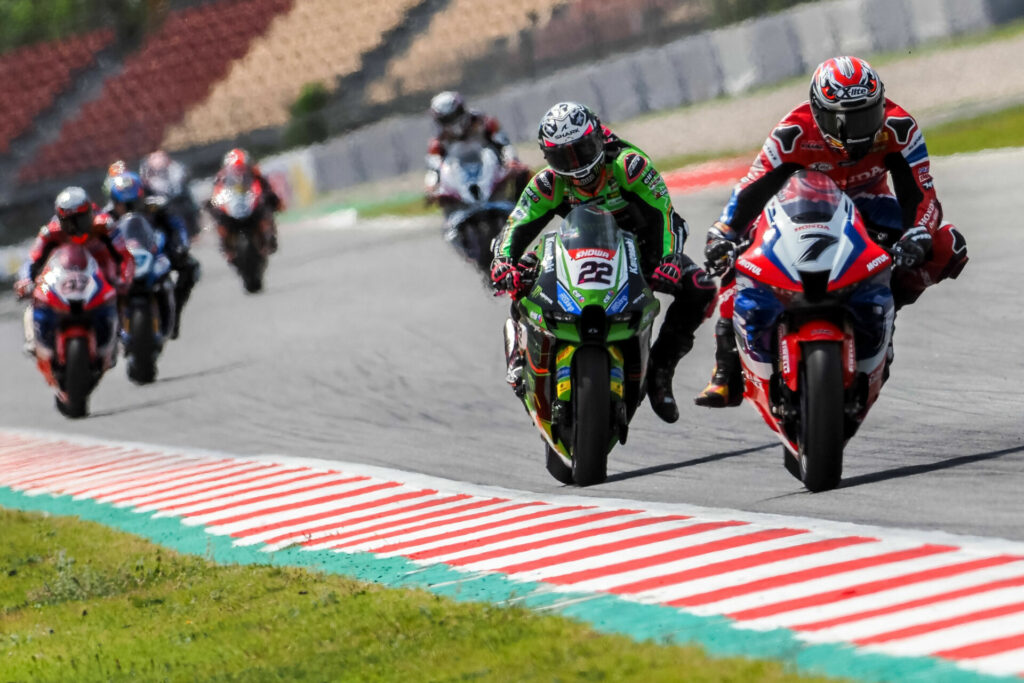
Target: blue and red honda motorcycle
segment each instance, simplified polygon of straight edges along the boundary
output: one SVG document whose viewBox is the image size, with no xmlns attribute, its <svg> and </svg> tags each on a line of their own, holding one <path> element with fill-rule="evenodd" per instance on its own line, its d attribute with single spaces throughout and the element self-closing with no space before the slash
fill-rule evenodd
<svg viewBox="0 0 1024 683">
<path fill-rule="evenodd" d="M 812 492 L 835 488 L 841 480 L 844 447 L 863 421 L 884 383 L 894 318 L 893 297 L 889 287 L 892 261 L 887 251 L 872 241 L 853 203 L 826 174 L 804 170 L 793 175 L 765 207 L 752 232 L 753 241 L 737 260 L 733 324 L 744 373 L 744 395 L 784 443 L 786 468 Z"/>
<path fill-rule="evenodd" d="M 102 270 L 86 248 L 80 244 L 71 243 L 58 246 L 50 255 L 35 282 L 32 305 L 36 359 L 39 370 L 55 391 L 57 409 L 67 417 L 79 418 L 88 415 L 88 398 L 104 373 L 114 363 L 118 327 L 117 292 L 104 277 Z"/>
</svg>

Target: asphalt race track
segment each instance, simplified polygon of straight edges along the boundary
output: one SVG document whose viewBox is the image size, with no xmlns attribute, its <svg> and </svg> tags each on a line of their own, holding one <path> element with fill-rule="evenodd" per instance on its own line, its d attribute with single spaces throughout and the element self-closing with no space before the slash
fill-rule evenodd
<svg viewBox="0 0 1024 683">
<path fill-rule="evenodd" d="M 683 412 L 675 426 L 661 423 L 645 404 L 636 415 L 628 444 L 611 453 L 609 482 L 589 489 L 566 491 L 544 471 L 541 439 L 503 379 L 502 328 L 508 300 L 491 298 L 469 265 L 461 263 L 435 227 L 378 221 L 352 227 L 332 227 L 330 218 L 282 226 L 282 251 L 272 258 L 264 293 L 247 296 L 206 235 L 195 250 L 205 270 L 184 318 L 182 338 L 168 346 L 160 361 L 160 379 L 152 386 L 136 387 L 126 379 L 123 359 L 94 392 L 89 419 L 69 422 L 54 410 L 52 395 L 32 363 L 21 354 L 21 307 L 8 294 L 0 298 L 0 362 L 6 387 L 2 395 L 0 426 L 247 454 L 279 453 L 385 466 L 464 481 L 546 493 L 558 491 L 613 498 L 674 502 L 891 526 L 932 529 L 1024 540 L 1024 366 L 1020 359 L 1024 312 L 1015 281 L 1022 272 L 1020 218 L 1024 213 L 1021 185 L 1024 151 L 936 160 L 934 174 L 947 216 L 967 237 L 971 261 L 958 281 L 939 284 L 898 317 L 893 375 L 861 430 L 847 447 L 843 485 L 835 491 L 810 495 L 782 468 L 782 447 L 750 406 L 718 411 L 693 407 L 689 399 L 704 385 L 712 365 L 712 323 L 701 328 L 696 349 L 680 363 L 674 387 Z M 729 195 L 726 187 L 677 198 L 677 206 L 694 227 L 687 252 L 698 255 L 705 230 Z"/>
</svg>

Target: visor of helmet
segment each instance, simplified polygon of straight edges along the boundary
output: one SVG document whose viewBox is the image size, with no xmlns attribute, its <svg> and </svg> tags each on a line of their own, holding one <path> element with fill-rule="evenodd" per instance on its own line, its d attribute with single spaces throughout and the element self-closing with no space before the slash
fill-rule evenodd
<svg viewBox="0 0 1024 683">
<path fill-rule="evenodd" d="M 884 119 L 884 104 L 880 101 L 868 107 L 857 109 L 835 111 L 816 107 L 815 117 L 822 131 L 845 144 L 870 141 L 882 126 Z"/>
<path fill-rule="evenodd" d="M 587 177 L 598 162 L 602 159 L 604 150 L 604 142 L 602 133 L 598 130 L 570 143 L 543 147 L 543 154 L 547 162 L 556 173 L 573 178 L 579 179 Z"/>
<path fill-rule="evenodd" d="M 459 122 L 463 117 L 466 112 L 463 107 L 457 107 L 445 114 L 438 114 L 436 117 L 436 121 L 443 126 L 448 126 Z"/>
<path fill-rule="evenodd" d="M 90 211 L 82 211 L 60 217 L 61 226 L 63 231 L 71 237 L 80 237 L 89 234 L 92 227 L 93 219 L 92 215 Z"/>
</svg>

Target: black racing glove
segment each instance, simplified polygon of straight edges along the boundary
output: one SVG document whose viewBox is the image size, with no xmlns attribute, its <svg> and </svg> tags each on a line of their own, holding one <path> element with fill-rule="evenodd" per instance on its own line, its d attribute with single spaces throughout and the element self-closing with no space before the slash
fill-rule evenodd
<svg viewBox="0 0 1024 683">
<path fill-rule="evenodd" d="M 717 221 L 709 230 L 707 234 L 707 240 L 704 251 L 706 261 L 705 267 L 709 275 L 720 276 L 734 266 L 736 258 L 736 246 L 733 232 L 729 226 Z"/>
<path fill-rule="evenodd" d="M 656 291 L 667 293 L 671 293 L 678 288 L 683 274 L 682 267 L 682 262 L 680 258 L 676 253 L 663 258 L 661 262 L 651 275 L 651 287 Z"/>
<path fill-rule="evenodd" d="M 914 268 L 925 263 L 932 248 L 932 236 L 925 226 L 917 226 L 907 231 L 894 245 L 892 249 L 892 256 L 895 267 Z"/>
</svg>

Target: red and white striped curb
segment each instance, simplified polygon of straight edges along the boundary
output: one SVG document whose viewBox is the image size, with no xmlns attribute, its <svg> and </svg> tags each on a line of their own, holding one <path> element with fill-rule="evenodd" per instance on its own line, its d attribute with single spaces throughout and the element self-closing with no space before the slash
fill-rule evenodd
<svg viewBox="0 0 1024 683">
<path fill-rule="evenodd" d="M 70 495 L 182 521 L 269 551 L 291 546 L 311 550 L 401 556 L 424 565 L 442 563 L 467 572 L 500 572 L 515 580 L 543 582 L 560 591 L 611 593 L 630 600 L 677 607 L 700 615 L 725 615 L 746 629 L 788 628 L 805 641 L 850 643 L 864 650 L 898 656 L 930 656 L 953 660 L 965 668 L 989 674 L 1024 675 L 1024 544 L 940 533 L 898 530 L 686 506 L 533 494 L 476 486 L 360 465 L 273 456 L 247 458 L 54 436 L 0 432 L 0 485 L 28 495 Z"/>
<path fill-rule="evenodd" d="M 709 161 L 664 173 L 663 177 L 670 192 L 677 193 L 686 193 L 714 186 L 734 184 L 747 173 L 753 159 L 754 154 L 744 157 Z"/>
</svg>

